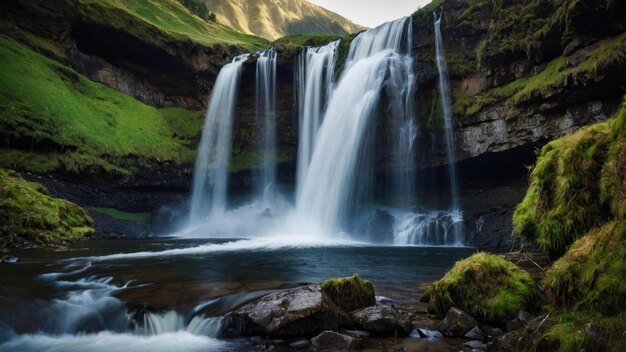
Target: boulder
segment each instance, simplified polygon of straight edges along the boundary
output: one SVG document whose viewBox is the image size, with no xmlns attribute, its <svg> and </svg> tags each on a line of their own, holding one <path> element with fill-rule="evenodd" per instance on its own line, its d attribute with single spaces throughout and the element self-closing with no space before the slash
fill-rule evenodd
<svg viewBox="0 0 626 352">
<path fill-rule="evenodd" d="M 476 340 L 471 340 L 473 341 L 469 341 L 463 344 L 463 347 L 474 350 L 486 350 L 487 348 L 487 344 L 486 346 L 483 342 Z"/>
<path fill-rule="evenodd" d="M 363 329 L 374 333 L 386 335 L 394 335 L 407 336 L 412 330 L 411 324 L 407 316 L 392 306 L 377 304 L 377 305 L 365 308 L 352 313 L 352 318 L 355 323 Z"/>
<path fill-rule="evenodd" d="M 311 340 L 312 346 L 321 350 L 326 349 L 341 350 L 339 351 L 347 350 L 354 346 L 356 340 L 353 337 L 331 331 L 324 331 L 312 339 Z"/>
<path fill-rule="evenodd" d="M 464 335 L 464 337 L 473 340 L 478 340 L 484 342 L 486 338 L 486 337 L 483 331 L 477 326 L 474 327 L 474 328 Z"/>
<path fill-rule="evenodd" d="M 289 345 L 289 347 L 296 349 L 301 349 L 308 348 L 311 344 L 311 342 L 307 339 L 299 339 L 292 341 Z"/>
<path fill-rule="evenodd" d="M 478 322 L 472 317 L 458 308 L 451 308 L 446 314 L 444 319 L 441 323 L 439 329 L 443 335 L 448 336 L 462 337 L 478 325 Z"/>
<path fill-rule="evenodd" d="M 319 285 L 311 285 L 273 292 L 245 305 L 229 315 L 227 321 L 227 329 L 234 329 L 239 336 L 245 336 L 263 334 L 275 336 L 309 336 L 317 334 L 325 330 L 335 329 L 339 326 L 347 326 L 351 325 L 350 317 L 335 305 L 328 295 L 324 293 Z"/>
<path fill-rule="evenodd" d="M 329 279 L 320 285 L 323 292 L 328 295 L 337 306 L 346 312 L 350 312 L 356 309 L 372 306 L 376 304 L 376 301 L 374 287 L 370 282 L 363 280 L 356 274 L 351 277 Z"/>
<path fill-rule="evenodd" d="M 373 243 L 390 244 L 394 244 L 394 229 L 396 218 L 387 211 L 378 209 L 374 213 L 368 220 L 366 226 L 364 233 L 366 238 L 370 240 Z"/>
</svg>

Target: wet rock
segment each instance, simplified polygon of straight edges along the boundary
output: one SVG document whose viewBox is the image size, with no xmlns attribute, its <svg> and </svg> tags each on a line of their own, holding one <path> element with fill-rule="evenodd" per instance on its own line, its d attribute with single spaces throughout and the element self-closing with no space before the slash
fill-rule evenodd
<svg viewBox="0 0 626 352">
<path fill-rule="evenodd" d="M 264 338 L 260 336 L 255 336 L 250 338 L 250 341 L 256 343 L 256 344 L 260 344 L 264 343 Z"/>
<path fill-rule="evenodd" d="M 358 330 L 345 330 L 345 329 L 340 332 L 342 333 L 349 336 L 356 338 L 366 338 L 370 336 L 370 333 L 366 331 Z"/>
<path fill-rule="evenodd" d="M 0 261 L 0 263 L 14 264 L 18 262 L 19 260 L 19 258 L 14 256 L 4 256 Z"/>
<path fill-rule="evenodd" d="M 307 339 L 298 339 L 289 343 L 289 347 L 297 349 L 301 349 L 308 348 L 311 344 L 311 342 Z"/>
<path fill-rule="evenodd" d="M 311 341 L 312 346 L 318 349 L 326 349 L 347 350 L 351 348 L 355 343 L 355 338 L 347 335 L 341 334 L 331 331 L 325 331 L 313 338 Z"/>
<path fill-rule="evenodd" d="M 324 293 L 318 284 L 273 292 L 245 305 L 229 315 L 226 320 L 226 328 L 235 330 L 239 336 L 266 334 L 274 336 L 291 336 L 314 335 L 326 330 L 334 329 L 340 326 L 348 326 L 351 322 L 350 317 L 336 306 L 329 296 Z"/>
<path fill-rule="evenodd" d="M 330 297 L 337 306 L 346 312 L 352 311 L 356 309 L 372 306 L 376 304 L 376 299 L 374 287 L 370 282 L 363 280 L 356 274 L 351 277 L 339 278 L 334 278 L 321 283 L 321 288 L 324 293 Z"/>
<path fill-rule="evenodd" d="M 446 314 L 444 319 L 439 326 L 439 330 L 446 336 L 451 336 L 462 337 L 471 330 L 478 325 L 478 321 L 466 313 L 457 308 L 451 308 Z"/>
<path fill-rule="evenodd" d="M 472 349 L 485 350 L 487 349 L 487 345 L 480 341 L 476 340 L 472 340 L 465 343 L 463 345 L 464 348 Z"/>
<path fill-rule="evenodd" d="M 601 331 L 599 326 L 593 323 L 589 323 L 585 325 L 584 329 L 587 341 L 591 341 L 596 342 L 600 339 L 601 335 Z"/>
<path fill-rule="evenodd" d="M 493 345 L 496 351 L 508 351 L 512 349 L 513 343 L 515 338 L 513 333 L 509 332 L 497 338 L 493 343 Z"/>
<path fill-rule="evenodd" d="M 417 338 L 425 338 L 433 340 L 434 339 L 439 339 L 443 338 L 443 335 L 439 331 L 427 329 L 420 328 L 416 329 L 415 329 L 411 332 L 410 337 Z"/>
<path fill-rule="evenodd" d="M 406 336 L 411 332 L 411 325 L 407 316 L 392 306 L 377 304 L 377 305 L 365 308 L 352 313 L 352 318 L 356 324 L 365 330 L 379 334 Z"/>
<path fill-rule="evenodd" d="M 485 341 L 486 337 L 483 331 L 477 326 L 474 327 L 474 328 L 464 335 L 464 337 L 470 339 L 474 340 Z"/>
</svg>

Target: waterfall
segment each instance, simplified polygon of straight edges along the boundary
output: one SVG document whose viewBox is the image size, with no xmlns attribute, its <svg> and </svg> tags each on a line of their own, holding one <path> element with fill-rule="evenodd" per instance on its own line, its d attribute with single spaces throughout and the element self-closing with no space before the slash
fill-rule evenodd
<svg viewBox="0 0 626 352">
<path fill-rule="evenodd" d="M 407 17 L 380 26 L 362 33 L 353 40 L 350 47 L 345 69 L 331 98 L 316 139 L 308 170 L 296 199 L 296 209 L 300 217 L 306 219 L 319 226 L 325 232 L 338 230 L 347 219 L 351 204 L 350 200 L 358 198 L 354 193 L 362 177 L 368 177 L 372 170 L 357 170 L 359 155 L 370 120 L 377 115 L 382 90 L 385 85 L 393 86 L 403 73 L 406 77 L 404 91 L 411 91 L 412 65 L 406 65 L 410 51 L 410 37 L 411 19 Z M 401 91 L 400 86 L 389 89 Z"/>
<path fill-rule="evenodd" d="M 136 327 L 136 332 L 145 335 L 159 335 L 167 333 L 171 333 L 181 331 L 185 331 L 194 335 L 202 335 L 212 337 L 218 337 L 222 329 L 223 317 L 205 317 L 201 315 L 194 316 L 188 323 L 185 323 L 185 319 L 175 311 L 169 311 L 160 314 L 156 313 L 146 313 L 143 317 L 143 324 Z"/>
<path fill-rule="evenodd" d="M 247 54 L 236 57 L 231 63 L 224 66 L 219 73 L 214 86 L 206 116 L 195 165 L 189 222 L 195 223 L 207 217 L 210 213 L 224 211 L 226 207 L 226 198 L 228 178 L 228 167 L 231 151 L 231 140 L 234 111 L 241 72 L 241 67 L 248 58 Z"/>
<path fill-rule="evenodd" d="M 272 202 L 276 180 L 276 118 L 275 103 L 276 81 L 276 71 L 277 53 L 274 47 L 259 53 L 256 66 L 256 115 L 258 124 L 263 118 L 264 134 L 262 152 L 262 158 L 260 188 L 260 193 L 266 202 Z"/>
<path fill-rule="evenodd" d="M 296 184 L 299 189 L 307 173 L 315 143 L 317 133 L 322 121 L 322 117 L 333 90 L 337 51 L 340 41 L 335 41 L 321 47 L 303 47 L 297 59 L 296 74 L 296 83 L 298 107 L 298 118 L 299 134 Z"/>
<path fill-rule="evenodd" d="M 451 94 L 449 84 L 449 80 L 441 31 L 441 14 L 438 18 L 436 13 L 433 13 L 435 38 L 436 58 L 437 67 L 439 72 L 438 89 L 443 112 L 444 123 L 448 162 L 448 169 L 450 182 L 451 204 L 451 210 L 459 213 L 458 186 L 458 180 L 456 170 L 456 158 L 453 121 L 452 120 Z M 460 222 L 455 222 L 454 231 L 455 240 L 458 245 L 462 243 Z"/>
</svg>

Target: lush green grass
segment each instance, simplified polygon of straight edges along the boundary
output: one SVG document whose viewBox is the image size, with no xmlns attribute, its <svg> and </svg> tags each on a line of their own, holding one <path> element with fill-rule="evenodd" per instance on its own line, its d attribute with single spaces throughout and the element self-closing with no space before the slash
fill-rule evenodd
<svg viewBox="0 0 626 352">
<path fill-rule="evenodd" d="M 540 297 L 535 283 L 528 273 L 512 263 L 499 256 L 482 252 L 457 262 L 451 270 L 440 280 L 433 283 L 426 291 L 424 299 L 429 302 L 429 310 L 443 317 L 452 306 L 460 308 L 476 318 L 483 320 L 504 322 L 514 318 L 519 310 L 536 311 L 541 303 Z"/>
<path fill-rule="evenodd" d="M 115 219 L 128 221 L 135 222 L 144 222 L 150 219 L 150 213 L 133 213 L 121 211 L 117 209 L 112 208 L 92 207 L 87 209 L 100 214 L 109 216 Z"/>
<path fill-rule="evenodd" d="M 47 156 L 28 162 L 40 161 L 44 163 L 41 168 L 35 165 L 26 168 L 35 171 L 47 171 L 61 167 L 80 170 L 82 166 L 93 165 L 122 174 L 129 170 L 121 159 L 136 157 L 149 161 L 193 162 L 195 145 L 191 142 L 201 129 L 202 113 L 176 109 L 157 109 L 142 103 L 125 94 L 89 80 L 64 65 L 43 56 L 7 37 L 0 35 L 0 59 L 4 64 L 0 73 L 0 141 L 5 145 L 22 145 L 21 151 L 12 151 L 23 156 L 35 152 L 44 152 Z M 7 165 L 6 150 L 0 158 L 1 165 Z"/>
<path fill-rule="evenodd" d="M 91 226 L 92 220 L 85 210 L 76 205 L 65 200 L 50 197 L 46 188 L 39 184 L 26 181 L 15 172 L 0 169 L 0 217 L 2 221 L 0 225 L 0 245 L 21 245 L 23 240 L 32 241 L 39 244 L 76 240 L 95 233 Z"/>
<path fill-rule="evenodd" d="M 205 21 L 192 13 L 179 2 L 174 0 L 65 0 L 68 5 L 78 8 L 82 15 L 87 16 L 90 20 L 130 32 L 144 39 L 155 40 L 151 33 L 154 28 L 159 30 L 176 39 L 188 39 L 204 45 L 211 46 L 216 44 L 237 45 L 248 50 L 257 50 L 268 46 L 268 42 L 264 39 L 250 35 L 243 34 L 224 26 L 209 21 Z"/>
</svg>

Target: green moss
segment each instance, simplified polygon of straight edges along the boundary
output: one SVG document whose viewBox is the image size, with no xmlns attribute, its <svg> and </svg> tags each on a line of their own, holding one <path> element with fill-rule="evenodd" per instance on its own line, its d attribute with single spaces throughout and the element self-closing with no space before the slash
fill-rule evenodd
<svg viewBox="0 0 626 352">
<path fill-rule="evenodd" d="M 117 209 L 112 208 L 90 207 L 88 210 L 101 214 L 109 216 L 115 219 L 128 221 L 135 222 L 144 222 L 150 219 L 150 213 L 133 213 L 121 211 Z"/>
<path fill-rule="evenodd" d="M 172 161 L 178 163 L 193 162 L 195 155 L 195 144 L 190 142 L 201 130 L 201 114 L 180 109 L 157 109 L 144 104 L 125 94 L 89 80 L 71 69 L 37 53 L 7 37 L 0 35 L 0 59 L 3 63 L 3 69 L 0 73 L 0 143 L 6 146 L 19 146 L 23 150 L 12 153 L 23 155 L 41 154 L 41 156 L 30 159 L 20 168 L 37 172 L 61 169 L 81 171 L 92 166 L 122 174 L 131 174 L 133 163 L 125 166 L 125 159 L 140 159 L 152 162 Z M 16 162 L 3 153 L 0 159 L 1 166 L 14 166 Z"/>
<path fill-rule="evenodd" d="M 234 151 L 231 158 L 229 165 L 229 172 L 238 172 L 247 170 L 251 170 L 260 168 L 263 164 L 263 150 L 246 150 L 248 149 L 240 151 Z M 276 151 L 274 158 L 277 163 L 281 163 L 285 162 L 289 160 L 288 153 L 285 151 Z"/>
<path fill-rule="evenodd" d="M 525 198 L 518 206 L 513 217 L 515 236 L 537 243 L 541 248 L 553 254 L 562 254 L 569 245 L 592 229 L 608 221 L 612 216 L 623 217 L 626 206 L 624 204 L 624 161 L 626 161 L 626 135 L 620 127 L 626 113 L 624 106 L 619 113 L 618 118 L 584 128 L 571 135 L 566 136 L 550 143 L 543 148 L 530 176 L 530 186 Z"/>
<path fill-rule="evenodd" d="M 364 281 L 356 274 L 350 277 L 338 278 L 333 278 L 323 282 L 320 285 L 323 291 L 342 309 L 347 312 L 360 308 L 375 305 L 376 303 L 374 286 L 369 281 Z"/>
<path fill-rule="evenodd" d="M 95 233 L 91 226 L 92 220 L 85 210 L 76 205 L 65 200 L 50 197 L 46 188 L 39 184 L 26 181 L 15 172 L 0 169 L 0 217 L 3 221 L 0 225 L 0 242 L 3 246 L 10 245 L 21 245 L 21 239 L 35 242 L 39 244 L 76 240 Z"/>
<path fill-rule="evenodd" d="M 442 279 L 433 283 L 426 291 L 426 296 L 429 301 L 429 309 L 442 317 L 453 306 L 460 308 L 478 319 L 490 321 L 506 321 L 514 318 L 519 310 L 534 311 L 538 309 L 540 303 L 539 294 L 534 281 L 527 272 L 502 257 L 481 252 L 458 262 L 454 266 Z"/>
</svg>

